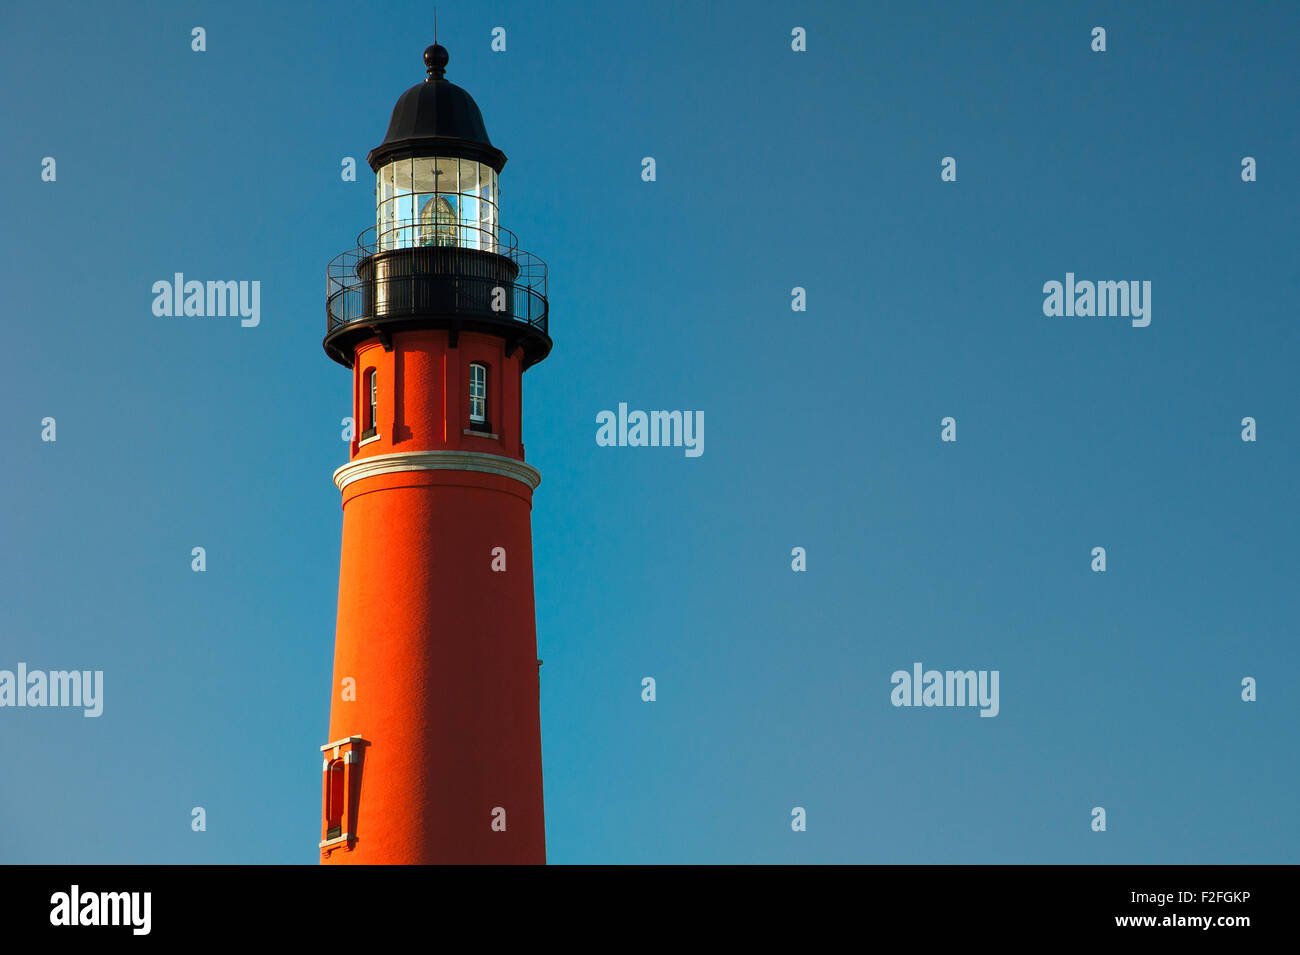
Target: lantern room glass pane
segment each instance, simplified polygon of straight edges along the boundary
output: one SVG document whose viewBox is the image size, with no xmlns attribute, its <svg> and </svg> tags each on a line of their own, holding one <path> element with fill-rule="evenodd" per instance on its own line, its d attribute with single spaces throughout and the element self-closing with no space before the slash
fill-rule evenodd
<svg viewBox="0 0 1300 955">
<path fill-rule="evenodd" d="M 465 195 L 460 195 L 459 212 L 461 224 L 466 227 L 463 231 L 466 246 L 472 248 L 480 248 L 479 237 L 479 201 L 476 197 Z"/>
<path fill-rule="evenodd" d="M 436 187 L 437 177 L 435 176 L 436 162 L 433 157 L 413 159 L 413 191 L 417 194 L 429 194 L 438 191 Z"/>
<path fill-rule="evenodd" d="M 480 233 L 483 238 L 482 248 L 492 251 L 496 251 L 495 207 L 485 201 L 479 201 L 479 225 Z"/>
<path fill-rule="evenodd" d="M 389 231 L 394 213 L 393 198 L 394 193 L 393 164 L 389 163 L 381 167 L 376 174 L 376 243 L 381 250 L 392 248 L 394 239 Z"/>
<path fill-rule="evenodd" d="M 412 193 L 412 160 L 406 159 L 394 162 L 394 187 L 396 196 Z"/>
<path fill-rule="evenodd" d="M 459 244 L 459 231 L 456 211 L 453 203 L 456 197 L 437 194 L 427 197 L 421 208 L 418 241 L 420 246 L 450 246 Z"/>
<path fill-rule="evenodd" d="M 458 168 L 459 164 L 457 158 L 437 158 L 436 163 L 436 191 L 440 193 L 456 193 L 458 189 Z"/>
<path fill-rule="evenodd" d="M 459 164 L 460 174 L 458 192 L 469 195 L 477 195 L 478 185 L 478 170 L 479 164 L 471 160 L 461 159 Z"/>
<path fill-rule="evenodd" d="M 399 228 L 401 237 L 398 242 L 399 247 L 408 247 L 415 244 L 413 235 L 410 231 L 414 224 L 416 217 L 415 195 L 409 194 L 399 195 L 395 201 L 395 224 Z"/>
</svg>

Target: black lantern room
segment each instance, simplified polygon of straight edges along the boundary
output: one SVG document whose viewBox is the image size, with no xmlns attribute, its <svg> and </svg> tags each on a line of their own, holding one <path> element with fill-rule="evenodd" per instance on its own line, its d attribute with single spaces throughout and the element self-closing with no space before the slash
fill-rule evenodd
<svg viewBox="0 0 1300 955">
<path fill-rule="evenodd" d="M 412 328 L 447 328 L 453 340 L 461 330 L 485 331 L 506 338 L 508 353 L 521 348 L 525 368 L 543 359 L 550 351 L 545 262 L 519 249 L 516 237 L 500 225 L 499 179 L 507 156 L 491 143 L 478 106 L 465 90 L 445 79 L 448 51 L 437 43 L 424 51 L 427 79 L 403 93 L 395 105 L 384 141 L 366 157 L 376 176 L 375 224 L 359 235 L 356 248 L 338 255 L 328 266 L 326 354 L 351 368 L 356 344 L 377 336 L 388 348 L 392 332 Z"/>
</svg>

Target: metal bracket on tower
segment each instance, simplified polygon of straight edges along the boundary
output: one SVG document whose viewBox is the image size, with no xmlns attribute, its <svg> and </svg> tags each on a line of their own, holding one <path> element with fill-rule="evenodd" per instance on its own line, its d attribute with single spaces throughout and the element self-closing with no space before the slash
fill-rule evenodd
<svg viewBox="0 0 1300 955">
<path fill-rule="evenodd" d="M 393 348 L 390 331 L 380 326 L 371 326 L 371 330 L 378 337 L 385 352 L 391 352 Z"/>
</svg>

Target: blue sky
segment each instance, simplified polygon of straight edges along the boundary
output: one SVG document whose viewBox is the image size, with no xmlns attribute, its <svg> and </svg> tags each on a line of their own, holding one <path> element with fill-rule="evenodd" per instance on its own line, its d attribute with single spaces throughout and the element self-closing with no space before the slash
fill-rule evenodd
<svg viewBox="0 0 1300 955">
<path fill-rule="evenodd" d="M 533 515 L 549 860 L 553 862 L 1297 863 L 1297 401 L 1297 8 L 1290 4 L 728 4 L 593 5 L 560 3 L 440 4 L 449 79 L 471 91 L 508 162 L 501 178 L 501 222 L 550 265 L 552 356 L 525 376 L 525 444 L 542 477 Z M 381 140 L 397 95 L 421 79 L 433 8 L 423 4 L 72 4 L 9 5 L 0 16 L 6 334 L 0 667 L 104 669 L 105 713 L 0 708 L 0 862 L 316 862 L 320 806 L 319 749 L 326 742 L 341 516 L 332 470 L 345 461 L 349 376 L 322 353 L 324 265 L 374 219 L 365 153 Z M 937 669 L 999 669 L 1001 712 L 891 706 L 889 674 L 916 661 Z M 706 453 L 595 446 L 595 415 L 623 401 L 633 408 L 705 411 Z M 193 278 L 261 281 L 261 323 L 153 316 L 151 284 L 180 270 Z M 1152 281 L 1152 323 L 1044 316 L 1042 284 L 1065 276 Z M 957 158 L 958 182 L 940 182 L 941 157 Z M 208 571 L 190 572 L 191 547 L 207 548 Z M 1107 548 L 1107 573 L 1089 571 L 1092 547 Z M 1257 158 L 1258 182 L 1241 182 L 1241 157 Z M 791 572 L 791 547 L 807 548 L 808 572 Z M 1258 679 L 1258 702 L 1240 701 L 1242 677 Z M 1107 832 L 1089 830 L 1091 807 L 1107 808 Z M 1107 53 L 1089 50 L 1092 27 L 1107 28 Z M 957 419 L 957 443 L 939 441 L 942 417 Z M 790 51 L 792 27 L 807 28 L 808 52 Z M 791 807 L 807 808 L 808 831 L 791 832 Z M 207 832 L 190 831 L 191 807 L 207 809 Z M 657 182 L 641 181 L 641 157 L 656 157 Z M 207 52 L 190 51 L 192 27 L 207 29 Z M 792 287 L 807 288 L 807 312 L 790 310 Z M 43 156 L 56 157 L 57 182 L 40 181 Z M 57 442 L 39 440 L 43 417 L 57 419 Z M 1258 442 L 1239 439 L 1246 415 L 1258 420 Z M 657 702 L 640 701 L 645 675 L 658 680 Z M 507 52 L 488 47 L 495 26 L 507 28 Z M 345 156 L 361 166 L 356 183 L 338 175 Z"/>
</svg>

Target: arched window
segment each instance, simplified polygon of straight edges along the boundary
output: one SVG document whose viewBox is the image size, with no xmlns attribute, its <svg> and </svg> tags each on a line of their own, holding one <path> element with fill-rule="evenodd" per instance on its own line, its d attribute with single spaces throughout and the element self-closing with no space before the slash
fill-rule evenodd
<svg viewBox="0 0 1300 955">
<path fill-rule="evenodd" d="M 453 246 L 457 244 L 458 218 L 450 197 L 442 195 L 434 195 L 425 202 L 420 212 L 420 245 Z"/>
<path fill-rule="evenodd" d="M 359 439 L 364 440 L 376 436 L 378 415 L 377 410 L 378 401 L 377 370 L 372 368 L 365 373 L 363 380 L 363 421 L 364 429 Z"/>
<path fill-rule="evenodd" d="M 469 392 L 471 429 L 485 431 L 490 430 L 487 419 L 487 366 L 480 363 L 471 363 L 470 368 L 470 388 Z"/>
<path fill-rule="evenodd" d="M 327 774 L 326 819 L 326 840 L 339 838 L 342 834 L 342 828 L 345 800 L 345 783 L 344 760 L 336 759 L 329 763 Z"/>
</svg>

